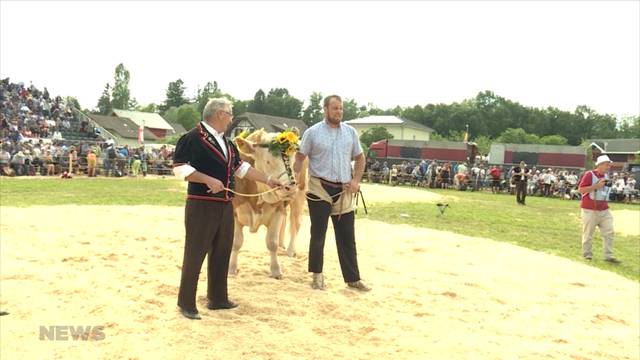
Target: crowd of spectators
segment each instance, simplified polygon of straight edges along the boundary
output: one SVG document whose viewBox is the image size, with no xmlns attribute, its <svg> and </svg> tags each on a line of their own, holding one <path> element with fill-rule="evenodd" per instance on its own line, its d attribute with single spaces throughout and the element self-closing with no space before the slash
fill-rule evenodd
<svg viewBox="0 0 640 360">
<path fill-rule="evenodd" d="M 13 83 L 7 78 L 0 80 L 0 176 L 57 176 L 69 178 L 79 174 L 90 176 L 134 176 L 151 174 L 170 174 L 172 152 L 166 145 L 159 148 L 141 147 L 115 146 L 112 141 L 106 141 L 100 136 L 100 132 L 87 117 L 79 113 L 61 96 L 52 97 L 46 87 L 41 91 L 32 84 L 26 87 L 24 83 Z M 68 140 L 66 135 L 75 133 L 80 140 Z"/>
<path fill-rule="evenodd" d="M 166 145 L 159 148 L 150 148 L 122 146 L 116 146 L 111 142 L 75 142 L 41 139 L 36 140 L 16 141 L 9 139 L 3 139 L 0 143 L 0 176 L 57 176 L 68 178 L 81 174 L 93 177 L 100 175 L 117 177 L 153 174 L 164 175 L 171 173 L 172 152 Z"/>
<path fill-rule="evenodd" d="M 435 160 L 422 160 L 418 162 L 406 161 L 396 164 L 389 165 L 386 161 L 373 160 L 367 164 L 366 178 L 368 182 L 378 182 L 392 185 L 407 184 L 431 188 L 481 191 L 486 189 L 496 193 L 514 193 L 515 185 L 511 180 L 513 167 L 506 167 L 499 165 L 490 165 L 481 161 L 476 162 L 472 165 L 464 162 L 441 161 Z M 545 168 L 539 169 L 534 165 L 530 170 L 533 175 L 528 178 L 527 185 L 527 194 L 531 196 L 555 197 L 563 199 L 579 199 L 580 195 L 576 189 L 582 172 L 573 169 L 551 168 Z M 628 173 L 611 173 L 612 183 L 610 195 L 611 201 L 619 201 L 630 202 L 640 197 L 635 178 Z"/>
<path fill-rule="evenodd" d="M 99 141 L 99 130 L 95 129 L 85 117 L 79 117 L 68 102 L 60 96 L 52 97 L 45 86 L 42 92 L 32 84 L 26 86 L 22 83 L 12 83 L 9 78 L 0 80 L 0 138 L 15 141 L 20 141 L 24 139 L 46 139 L 63 140 L 63 132 L 70 132 L 76 130 L 85 138 Z"/>
</svg>

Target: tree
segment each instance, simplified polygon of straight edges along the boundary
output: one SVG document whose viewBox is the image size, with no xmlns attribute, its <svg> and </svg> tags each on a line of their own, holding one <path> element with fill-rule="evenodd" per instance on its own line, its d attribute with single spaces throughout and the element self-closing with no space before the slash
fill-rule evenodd
<svg viewBox="0 0 640 360">
<path fill-rule="evenodd" d="M 247 112 L 249 101 L 237 100 L 233 102 L 233 112 L 234 116 L 237 116 Z"/>
<path fill-rule="evenodd" d="M 539 139 L 539 143 L 541 144 L 548 145 L 567 145 L 568 141 L 567 139 L 562 136 L 558 135 L 547 135 L 549 136 L 544 136 Z"/>
<path fill-rule="evenodd" d="M 166 92 L 166 98 L 163 105 L 162 110 L 165 110 L 171 107 L 178 107 L 189 102 L 187 98 L 184 97 L 185 89 L 183 80 L 179 79 L 175 81 L 169 82 Z"/>
<path fill-rule="evenodd" d="M 248 111 L 263 114 L 264 112 L 264 105 L 266 96 L 262 89 L 259 89 L 254 96 L 253 100 L 250 100 L 248 105 L 247 107 Z"/>
<path fill-rule="evenodd" d="M 134 108 L 136 111 L 152 113 L 157 113 L 158 111 L 158 107 L 157 105 L 153 103 L 150 103 L 145 106 L 140 105 Z"/>
<path fill-rule="evenodd" d="M 130 76 L 129 72 L 121 62 L 115 69 L 114 86 L 112 92 L 112 104 L 113 108 L 126 110 L 130 108 L 130 95 L 129 84 Z"/>
<path fill-rule="evenodd" d="M 448 133 L 449 134 L 442 135 L 438 133 L 432 133 L 430 136 L 430 140 L 435 141 L 443 141 L 462 142 L 464 141 L 465 133 L 462 131 L 458 131 L 454 130 Z"/>
<path fill-rule="evenodd" d="M 182 104 L 177 110 L 177 114 L 176 121 L 179 123 L 187 130 L 194 128 L 196 124 L 200 121 L 200 113 L 196 109 L 197 104 Z"/>
<path fill-rule="evenodd" d="M 78 110 L 81 110 L 82 108 L 76 98 L 71 96 L 67 96 L 66 99 L 66 103 L 74 108 Z"/>
<path fill-rule="evenodd" d="M 497 143 L 522 144 L 533 144 L 538 143 L 537 135 L 528 134 L 521 128 L 514 129 L 514 128 L 507 129 L 495 139 Z"/>
<path fill-rule="evenodd" d="M 322 94 L 317 92 L 313 92 L 310 97 L 308 105 L 303 112 L 302 120 L 309 126 L 310 126 L 322 120 L 323 118 L 323 108 L 322 104 L 323 102 L 323 98 Z"/>
<path fill-rule="evenodd" d="M 139 105 L 136 98 L 131 98 L 128 105 L 127 109 L 135 110 L 136 109 L 141 106 Z"/>
<path fill-rule="evenodd" d="M 385 139 L 393 139 L 393 135 L 389 133 L 385 127 L 380 126 L 376 126 L 366 130 L 360 136 L 360 140 L 364 147 L 368 149 L 373 142 Z"/>
<path fill-rule="evenodd" d="M 590 132 L 588 137 L 607 138 L 614 138 L 616 135 L 616 126 L 617 124 L 616 119 L 613 115 L 607 114 L 599 114 L 595 111 L 584 105 L 578 107 L 577 112 L 580 112 L 586 119 L 587 117 Z"/>
<path fill-rule="evenodd" d="M 425 120 L 425 113 L 423 108 L 419 105 L 415 105 L 414 107 L 407 108 L 402 111 L 400 116 L 401 118 L 413 121 L 417 123 L 424 124 Z"/>
<path fill-rule="evenodd" d="M 212 82 L 207 82 L 202 90 L 198 90 L 196 97 L 196 101 L 198 105 L 197 108 L 198 112 L 202 113 L 207 102 L 212 98 L 222 97 L 223 95 L 221 91 L 218 87 L 216 80 Z"/>
<path fill-rule="evenodd" d="M 168 136 L 163 139 L 163 143 L 167 144 L 176 145 L 179 138 L 184 134 L 175 134 Z"/>
<path fill-rule="evenodd" d="M 167 109 L 162 115 L 163 118 L 169 122 L 173 123 L 177 123 L 178 121 L 178 108 L 174 107 Z"/>
<path fill-rule="evenodd" d="M 107 115 L 111 112 L 113 108 L 111 100 L 111 89 L 109 84 L 107 82 L 101 96 L 98 100 L 97 106 L 98 110 L 98 113 L 102 115 Z"/>
<path fill-rule="evenodd" d="M 354 99 L 345 98 L 343 102 L 343 120 L 346 121 L 352 120 L 361 117 L 361 111 L 358 105 Z"/>
<path fill-rule="evenodd" d="M 275 88 L 270 90 L 266 96 L 262 89 L 258 90 L 255 95 L 253 100 L 250 100 L 247 105 L 247 111 L 263 114 L 299 119 L 302 111 L 302 101 L 290 95 L 287 89 L 283 88 Z"/>
<path fill-rule="evenodd" d="M 299 119 L 302 111 L 302 101 L 290 95 L 287 89 L 283 88 L 274 88 L 276 89 L 271 89 L 265 98 L 264 105 L 264 114 L 284 117 L 296 119 Z"/>
<path fill-rule="evenodd" d="M 479 154 L 486 155 L 489 153 L 492 142 L 490 138 L 488 136 L 482 135 L 473 139 L 472 142 L 476 143 Z"/>
<path fill-rule="evenodd" d="M 618 137 L 625 138 L 640 138 L 640 114 L 635 116 L 627 116 L 622 118 L 618 131 Z M 640 159 L 640 157 L 636 158 Z"/>
</svg>

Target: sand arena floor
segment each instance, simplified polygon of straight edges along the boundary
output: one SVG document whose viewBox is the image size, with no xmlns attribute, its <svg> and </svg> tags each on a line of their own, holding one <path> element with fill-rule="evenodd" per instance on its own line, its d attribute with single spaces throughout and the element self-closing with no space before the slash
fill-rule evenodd
<svg viewBox="0 0 640 360">
<path fill-rule="evenodd" d="M 217 312 L 206 310 L 206 260 L 200 278 L 198 300 L 202 321 L 188 321 L 177 313 L 176 301 L 183 247 L 183 208 L 154 206 L 39 206 L 28 208 L 0 208 L 0 309 L 11 314 L 0 317 L 0 354 L 3 359 L 69 358 L 146 359 L 504 359 L 639 359 L 639 283 L 580 263 L 491 240 L 366 220 L 356 221 L 358 250 L 362 276 L 374 289 L 365 295 L 346 289 L 341 277 L 331 228 L 324 251 L 328 291 L 311 291 L 307 272 L 308 220 L 306 216 L 298 243 L 299 254 L 297 258 L 279 257 L 285 278 L 277 281 L 268 277 L 269 258 L 264 243 L 264 230 L 247 236 L 239 260 L 240 275 L 229 280 L 230 297 L 241 305 L 236 310 Z M 104 340 L 40 341 L 40 325 L 104 326 Z M 368 202 L 384 201 L 385 192 L 376 195 L 367 192 Z M 403 189 L 400 197 L 416 198 L 411 189 Z M 438 201 L 435 194 L 423 201 Z"/>
</svg>

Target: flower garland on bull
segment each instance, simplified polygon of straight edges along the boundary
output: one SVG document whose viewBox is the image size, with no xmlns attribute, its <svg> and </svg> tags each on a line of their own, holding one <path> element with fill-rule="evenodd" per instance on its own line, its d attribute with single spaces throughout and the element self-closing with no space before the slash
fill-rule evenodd
<svg viewBox="0 0 640 360">
<path fill-rule="evenodd" d="M 261 144 L 258 146 L 267 148 L 272 155 L 276 157 L 281 157 L 285 166 L 290 184 L 294 184 L 295 180 L 293 176 L 290 159 L 299 148 L 299 137 L 295 130 L 287 128 L 275 136 L 272 141 L 266 144 Z M 245 138 L 249 135 L 245 130 L 238 135 L 240 138 Z"/>
</svg>

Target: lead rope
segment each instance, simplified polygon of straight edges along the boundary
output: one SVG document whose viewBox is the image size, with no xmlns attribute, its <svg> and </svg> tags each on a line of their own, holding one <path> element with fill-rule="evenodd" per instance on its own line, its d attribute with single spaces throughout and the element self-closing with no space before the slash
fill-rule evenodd
<svg viewBox="0 0 640 360">
<path fill-rule="evenodd" d="M 252 194 L 248 194 L 237 192 L 226 187 L 222 189 L 230 192 L 238 196 L 247 197 L 256 197 L 261 196 L 265 194 L 270 193 L 274 191 L 278 190 L 278 188 L 272 188 L 266 191 L 260 193 Z"/>
<path fill-rule="evenodd" d="M 258 197 L 278 190 L 278 188 L 272 188 L 263 192 L 258 193 L 254 194 L 248 194 L 237 192 L 231 189 L 225 187 L 225 188 L 222 189 L 230 192 L 238 196 L 247 197 Z M 276 178 L 278 179 L 282 177 L 282 175 L 285 175 L 285 171 Z"/>
<path fill-rule="evenodd" d="M 289 185 L 296 184 L 295 180 L 292 175 L 292 171 L 290 165 L 289 159 L 283 152 L 281 155 L 286 171 L 280 174 L 276 179 L 280 179 L 284 175 L 288 175 L 289 181 Z M 238 196 L 247 197 L 258 197 L 278 190 L 278 188 L 272 188 L 268 190 L 259 193 L 253 194 L 248 194 L 237 192 L 226 187 L 222 189 L 234 194 Z"/>
</svg>

